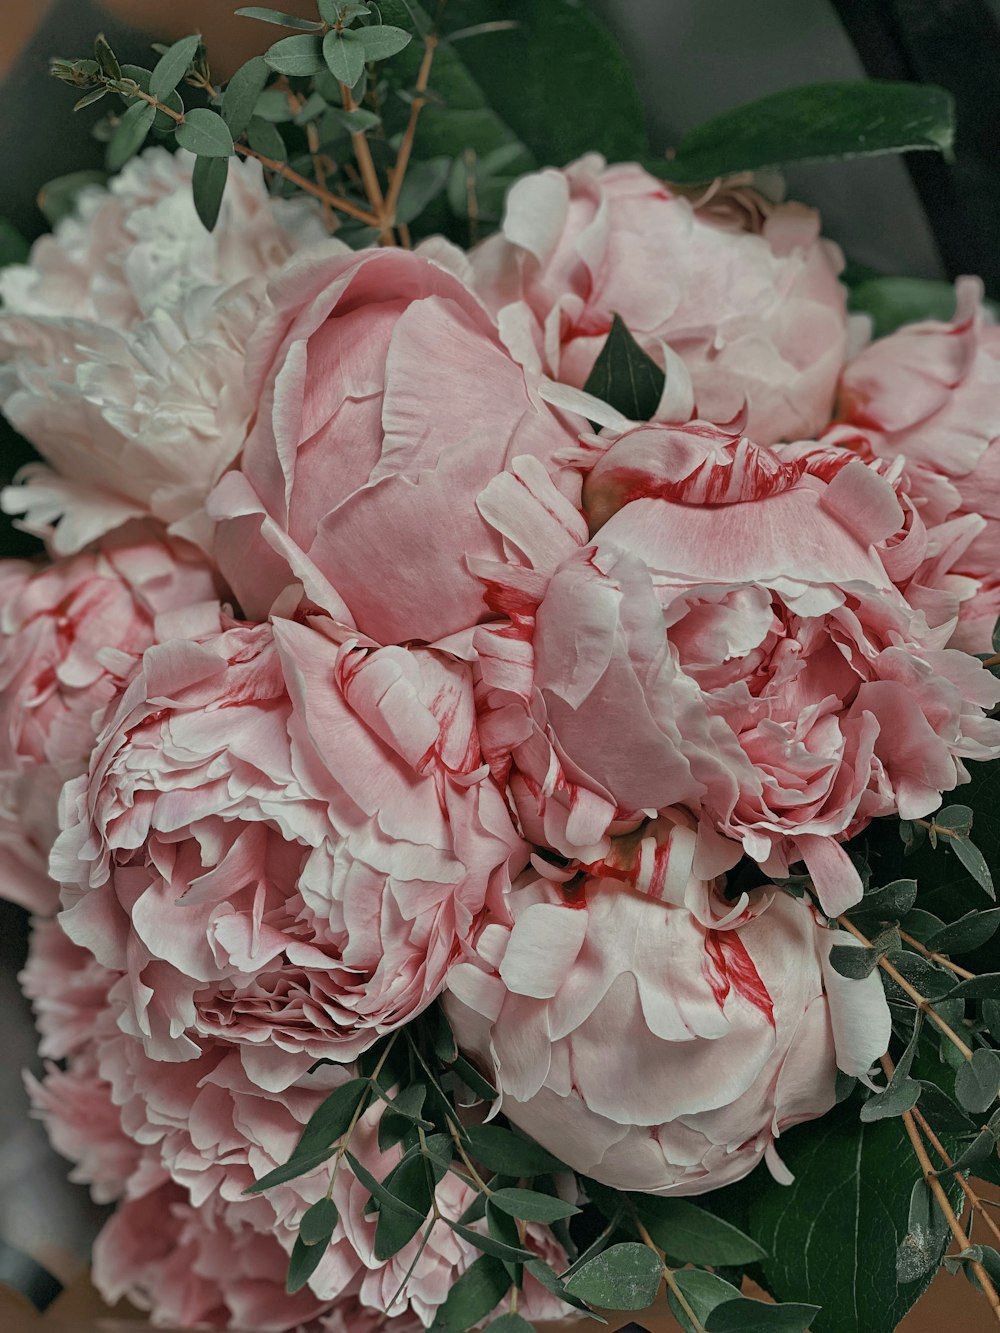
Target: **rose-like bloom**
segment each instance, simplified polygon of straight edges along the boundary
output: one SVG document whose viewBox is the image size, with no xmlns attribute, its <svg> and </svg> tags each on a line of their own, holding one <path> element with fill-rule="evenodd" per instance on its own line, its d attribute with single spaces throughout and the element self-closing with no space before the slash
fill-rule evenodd
<svg viewBox="0 0 1000 1333">
<path fill-rule="evenodd" d="M 84 190 L 76 212 L 35 245 L 28 265 L 7 267 L 0 278 L 0 406 L 15 428 L 37 448 L 46 463 L 24 469 L 25 484 L 3 491 L 5 512 L 24 514 L 29 526 L 48 535 L 56 552 L 71 553 L 134 517 L 152 514 L 180 534 L 209 548 L 212 528 L 202 511 L 206 494 L 240 449 L 254 404 L 243 383 L 244 348 L 266 305 L 266 280 L 294 251 L 325 240 L 320 214 L 311 202 L 272 200 L 257 163 L 233 161 L 219 222 L 210 234 L 198 219 L 191 197 L 192 154 L 153 149 L 131 162 L 108 187 Z"/>
<path fill-rule="evenodd" d="M 470 667 L 429 649 L 369 649 L 333 642 L 317 629 L 290 622 L 218 629 L 159 644 L 146 652 L 99 736 L 87 774 L 64 789 L 64 830 L 51 856 L 53 873 L 64 885 L 64 927 L 106 967 L 126 974 L 122 1023 L 159 1060 L 193 1060 L 211 1035 L 239 1044 L 252 1079 L 277 1088 L 291 1082 L 318 1057 L 351 1060 L 384 1033 L 412 1020 L 441 992 L 445 974 L 491 891 L 502 892 L 526 858 L 503 800 L 479 754 Z"/>
<path fill-rule="evenodd" d="M 957 283 L 957 310 L 953 323 L 931 321 L 909 325 L 869 345 L 847 366 L 842 379 L 839 416 L 859 434 L 855 441 L 841 428 L 834 438 L 874 457 L 904 461 L 904 486 L 920 507 L 924 522 L 931 531 L 962 518 L 982 516 L 981 528 L 957 563 L 954 572 L 974 581 L 975 593 L 963 602 L 959 624 L 952 643 L 971 652 L 992 652 L 992 632 L 1000 613 L 1000 330 L 984 323 L 981 282 L 967 277 Z"/>
<path fill-rule="evenodd" d="M 879 814 L 918 818 L 937 808 L 942 794 L 969 779 L 962 758 L 987 759 L 1000 755 L 1000 725 L 983 716 L 1000 698 L 999 685 L 973 657 L 944 647 L 954 622 L 931 627 L 893 583 L 877 548 L 902 529 L 904 514 L 889 481 L 857 459 L 827 479 L 717 428 L 696 422 L 683 427 L 642 427 L 619 437 L 593 467 L 583 489 L 595 536 L 530 461 L 486 489 L 480 507 L 518 553 L 505 564 L 478 563 L 492 605 L 509 623 L 477 630 L 482 748 L 499 779 L 507 782 L 528 839 L 589 864 L 605 852 L 607 835 L 633 827 L 647 814 L 683 805 L 731 843 L 705 847 L 700 872 L 717 875 L 745 852 L 776 877 L 804 859 L 831 916 L 861 897 L 858 873 L 839 844 Z"/>
<path fill-rule="evenodd" d="M 777 891 L 773 901 L 730 904 L 710 887 L 689 879 L 696 836 L 683 828 L 661 833 L 641 888 L 621 878 L 525 876 L 506 901 L 510 916 L 487 924 L 477 941 L 477 957 L 452 969 L 444 1004 L 460 1045 L 494 1075 L 505 1116 L 571 1167 L 615 1188 L 661 1194 L 699 1194 L 741 1179 L 764 1157 L 780 1180 L 788 1178 L 774 1145 L 782 1130 L 821 1115 L 834 1104 L 836 1068 L 862 1078 L 889 1044 L 890 1016 L 878 976 L 847 982 L 828 965 L 830 946 L 853 938 L 822 926 L 811 907 Z"/>
<path fill-rule="evenodd" d="M 762 212 L 758 231 L 724 224 L 633 164 L 607 167 L 601 157 L 590 154 L 563 170 L 549 169 L 521 179 L 509 192 L 502 232 L 473 251 L 474 286 L 497 316 L 506 340 L 518 356 L 562 381 L 582 388 L 617 314 L 648 352 L 662 363 L 664 342 L 683 359 L 692 375 L 700 417 L 721 422 L 731 421 L 747 402 L 750 434 L 761 444 L 812 436 L 829 421 L 837 379 L 846 355 L 845 295 L 837 277 L 843 262 L 838 249 L 820 238 L 818 215 L 800 205 L 786 204 Z"/>
<path fill-rule="evenodd" d="M 58 796 L 63 783 L 86 770 L 102 712 L 114 696 L 132 660 L 154 641 L 156 615 L 182 609 L 214 595 L 213 578 L 180 544 L 170 546 L 140 539 L 42 567 L 23 561 L 0 561 L 0 893 L 37 913 L 49 913 L 57 906 L 57 889 L 47 875 L 47 858 L 58 831 Z"/>
<path fill-rule="evenodd" d="M 274 312 L 251 347 L 249 373 L 258 413 L 238 470 L 224 477 L 209 503 L 215 518 L 226 519 L 217 535 L 220 562 L 247 616 L 263 618 L 284 589 L 298 580 L 311 600 L 379 643 L 432 642 L 469 628 L 486 615 L 481 586 L 467 566 L 467 557 L 500 555 L 501 541 L 475 508 L 478 492 L 518 454 L 539 458 L 573 499 L 579 499 L 579 476 L 554 461 L 559 451 L 574 447 L 582 419 L 570 423 L 540 399 L 541 381 L 511 360 L 491 319 L 461 280 L 432 257 L 385 250 L 304 258 L 291 264 L 270 288 Z"/>
</svg>

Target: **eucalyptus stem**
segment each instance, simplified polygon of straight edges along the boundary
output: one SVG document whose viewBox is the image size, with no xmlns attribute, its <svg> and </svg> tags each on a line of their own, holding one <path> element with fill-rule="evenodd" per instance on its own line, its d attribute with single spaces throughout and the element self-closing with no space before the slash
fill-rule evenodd
<svg viewBox="0 0 1000 1333">
<path fill-rule="evenodd" d="M 368 1080 L 369 1089 L 363 1093 L 358 1105 L 339 1144 L 335 1155 L 326 1197 L 331 1199 L 335 1186 L 339 1169 L 349 1146 L 354 1131 L 361 1116 L 370 1104 L 371 1093 L 376 1089 L 377 1079 L 391 1052 L 398 1036 L 398 1032 L 393 1034 Z"/>
<path fill-rule="evenodd" d="M 690 1305 L 677 1283 L 673 1271 L 666 1262 L 664 1252 L 655 1244 L 646 1226 L 636 1216 L 633 1220 L 639 1235 L 645 1245 L 656 1253 L 662 1266 L 662 1273 L 665 1283 L 691 1324 L 693 1333 L 706 1333 L 704 1326 Z"/>
<path fill-rule="evenodd" d="M 933 1008 L 930 1001 L 912 986 L 885 957 L 879 959 L 879 965 L 917 1006 L 962 1053 L 967 1060 L 972 1060 L 973 1051 L 941 1016 Z M 872 948 L 872 942 L 846 917 L 841 916 L 837 918 L 840 925 L 867 947 Z"/>
<path fill-rule="evenodd" d="M 987 1211 L 981 1198 L 961 1172 L 956 1172 L 955 1176 L 973 1211 L 982 1218 L 984 1224 L 993 1234 L 998 1243 L 1000 1243 L 1000 1228 Z M 913 1115 L 928 1141 L 948 1169 L 954 1166 L 954 1162 L 918 1108 L 913 1108 Z"/>
<path fill-rule="evenodd" d="M 424 53 L 419 70 L 415 87 L 416 95 L 411 103 L 409 119 L 390 178 L 388 195 L 385 202 L 387 216 L 394 225 L 395 215 L 414 144 L 420 113 L 425 103 L 431 69 L 438 42 L 437 33 L 429 33 L 425 39 Z"/>
<path fill-rule="evenodd" d="M 392 232 L 391 213 L 387 206 L 366 134 L 361 131 L 351 133 L 351 142 L 369 203 L 383 244 L 394 245 L 395 239 Z M 357 109 L 350 88 L 342 83 L 340 89 L 344 111 L 349 112 Z"/>
<path fill-rule="evenodd" d="M 975 979 L 976 974 L 954 963 L 944 955 L 930 950 L 921 942 L 903 930 L 899 930 L 900 938 L 907 943 L 925 958 L 949 970 L 958 976 L 968 980 Z"/>
</svg>

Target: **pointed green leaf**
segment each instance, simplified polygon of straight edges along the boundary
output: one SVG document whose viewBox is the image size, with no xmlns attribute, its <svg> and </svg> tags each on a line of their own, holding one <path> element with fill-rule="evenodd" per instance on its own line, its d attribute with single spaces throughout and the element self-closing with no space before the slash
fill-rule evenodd
<svg viewBox="0 0 1000 1333">
<path fill-rule="evenodd" d="M 404 49 L 412 39 L 411 34 L 400 28 L 384 24 L 356 29 L 363 44 L 366 60 L 374 62 L 390 58 Z"/>
<path fill-rule="evenodd" d="M 109 172 L 116 172 L 141 149 L 147 137 L 157 111 L 152 105 L 138 100 L 126 109 L 107 146 L 106 163 Z"/>
<path fill-rule="evenodd" d="M 309 1246 L 328 1244 L 339 1221 L 339 1213 L 336 1205 L 331 1198 L 323 1198 L 314 1204 L 303 1214 L 299 1228 L 299 1233 L 303 1243 Z"/>
<path fill-rule="evenodd" d="M 268 8 L 255 6 L 238 8 L 234 13 L 238 16 L 254 19 L 284 27 L 310 32 L 320 31 L 323 25 L 318 22 Z"/>
<path fill-rule="evenodd" d="M 444 1303 L 438 1310 L 430 1329 L 430 1333 L 465 1333 L 492 1312 L 510 1289 L 511 1279 L 501 1260 L 484 1254 L 470 1266 L 453 1285 Z"/>
<path fill-rule="evenodd" d="M 199 156 L 195 162 L 192 180 L 193 199 L 199 219 L 208 231 L 212 231 L 216 224 L 221 207 L 228 176 L 229 158 Z"/>
<path fill-rule="evenodd" d="M 730 1223 L 685 1199 L 637 1195 L 631 1196 L 640 1218 L 655 1242 L 674 1261 L 714 1266 L 724 1266 L 750 1264 L 764 1258 L 764 1249 Z"/>
<path fill-rule="evenodd" d="M 662 395 L 665 383 L 665 373 L 638 344 L 618 315 L 614 315 L 611 330 L 585 385 L 586 391 L 610 405 L 632 421 L 648 421 L 654 417 Z"/>
<path fill-rule="evenodd" d="M 324 67 L 322 42 L 318 36 L 303 34 L 282 39 L 270 47 L 263 57 L 266 63 L 273 71 L 290 76 L 307 76 L 317 73 Z"/>
<path fill-rule="evenodd" d="M 897 1279 L 902 1284 L 914 1282 L 934 1271 L 939 1263 L 949 1235 L 949 1227 L 926 1181 L 920 1178 L 913 1184 L 906 1232 L 897 1249 L 896 1265 Z"/>
<path fill-rule="evenodd" d="M 287 161 L 287 149 L 282 135 L 274 124 L 255 115 L 251 120 L 247 130 L 247 140 L 251 149 L 267 158 L 283 164 Z"/>
<path fill-rule="evenodd" d="M 162 101 L 174 90 L 189 71 L 201 43 L 201 36 L 196 34 L 179 40 L 170 46 L 152 70 L 149 89 L 152 96 Z"/>
<path fill-rule="evenodd" d="M 549 1174 L 566 1170 L 565 1165 L 538 1145 L 494 1123 L 469 1127 L 468 1132 L 469 1151 L 472 1157 L 488 1169 L 518 1178 Z"/>
<path fill-rule="evenodd" d="M 449 1221 L 448 1226 L 465 1241 L 487 1254 L 512 1263 L 527 1263 L 536 1257 L 532 1252 L 515 1245 L 509 1244 L 497 1239 L 492 1235 L 485 1235 L 457 1222 Z"/>
<path fill-rule="evenodd" d="M 222 115 L 234 139 L 239 138 L 246 130 L 255 112 L 255 108 L 269 76 L 269 69 L 263 58 L 258 55 L 237 69 L 224 90 L 222 102 Z"/>
<path fill-rule="evenodd" d="M 965 1110 L 974 1113 L 984 1112 L 990 1108 L 1000 1095 L 1000 1055 L 991 1050 L 981 1048 L 974 1051 L 971 1059 L 963 1062 L 956 1073 L 955 1086 L 956 1099 Z"/>
<path fill-rule="evenodd" d="M 324 1257 L 326 1246 L 322 1244 L 306 1245 L 301 1238 L 296 1238 L 290 1258 L 286 1286 L 286 1291 L 291 1295 L 304 1288 Z"/>
<path fill-rule="evenodd" d="M 358 31 L 350 30 L 338 31 L 331 29 L 324 37 L 322 47 L 322 55 L 330 72 L 338 82 L 352 89 L 363 73 L 366 59 L 366 49 Z"/>
<path fill-rule="evenodd" d="M 94 56 L 101 71 L 108 78 L 116 80 L 122 78 L 122 70 L 115 54 L 103 34 L 99 34 L 95 40 Z"/>
<path fill-rule="evenodd" d="M 243 1191 L 247 1195 L 258 1194 L 282 1184 L 310 1173 L 329 1160 L 334 1155 L 336 1148 L 330 1147 L 324 1150 L 319 1150 L 311 1155 L 293 1156 L 288 1162 L 278 1166 Z"/>
<path fill-rule="evenodd" d="M 1000 926 L 1000 908 L 980 911 L 973 910 L 935 933 L 925 942 L 927 948 L 935 952 L 949 955 L 974 951 L 989 941 Z"/>
<path fill-rule="evenodd" d="M 567 1290 L 589 1303 L 606 1309 L 623 1310 L 643 1310 L 651 1305 L 659 1289 L 663 1275 L 663 1266 L 656 1252 L 643 1244 L 627 1242 L 612 1246 L 579 1268 L 566 1283 Z"/>
<path fill-rule="evenodd" d="M 233 137 L 223 118 L 217 113 L 207 108 L 195 108 L 186 114 L 184 122 L 176 127 L 177 144 L 202 157 L 226 158 L 234 153 Z"/>
<path fill-rule="evenodd" d="M 579 1208 L 557 1197 L 530 1190 L 509 1188 L 496 1190 L 490 1195 L 490 1201 L 493 1206 L 519 1220 L 547 1224 L 572 1216 L 581 1212 Z"/>
<path fill-rule="evenodd" d="M 111 89 L 102 85 L 83 94 L 77 101 L 72 108 L 74 112 L 93 104 L 102 99 Z"/>
<path fill-rule="evenodd" d="M 316 1109 L 306 1124 L 293 1155 L 308 1155 L 336 1145 L 345 1133 L 369 1092 L 370 1086 L 367 1079 L 354 1078 L 332 1091 Z"/>
<path fill-rule="evenodd" d="M 702 182 L 740 172 L 801 162 L 821 161 L 922 150 L 950 153 L 954 138 L 954 110 L 952 98 L 945 90 L 934 86 L 871 80 L 859 82 L 813 84 L 774 93 L 720 115 L 685 135 L 671 160 L 648 164 L 665 179 L 683 182 Z"/>
</svg>

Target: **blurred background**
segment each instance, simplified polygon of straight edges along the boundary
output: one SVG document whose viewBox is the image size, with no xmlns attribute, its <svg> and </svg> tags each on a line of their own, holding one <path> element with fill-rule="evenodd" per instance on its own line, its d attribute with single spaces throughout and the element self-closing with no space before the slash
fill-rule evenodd
<svg viewBox="0 0 1000 1333">
<path fill-rule="evenodd" d="M 640 79 L 655 151 L 664 151 L 689 129 L 724 110 L 776 90 L 805 83 L 873 77 L 943 84 L 956 96 L 959 148 L 951 165 L 930 154 L 801 167 L 787 173 L 789 193 L 821 209 L 827 233 L 840 243 L 851 262 L 883 274 L 941 278 L 979 272 L 993 297 L 1000 292 L 1000 0 L 687 0 L 585 0 L 614 28 Z M 34 200 L 45 180 L 101 163 L 102 146 L 89 136 L 90 116 L 71 116 L 72 91 L 52 84 L 46 72 L 51 55 L 83 56 L 102 29 L 121 59 L 148 65 L 148 43 L 202 31 L 216 70 L 222 77 L 273 40 L 273 29 L 232 17 L 238 0 L 0 0 L 0 213 L 30 238 L 47 226 Z M 0 902 L 0 1282 L 35 1283 L 40 1302 L 51 1292 L 41 1268 L 67 1283 L 85 1269 L 90 1241 L 102 1218 L 83 1190 L 65 1182 L 65 1165 L 51 1153 L 40 1126 L 30 1120 L 20 1072 L 35 1065 L 33 1029 L 16 981 L 28 932 L 23 913 Z M 922 1309 L 905 1322 L 906 1333 L 973 1333 L 994 1326 L 963 1279 L 943 1277 Z M 31 452 L 0 424 L 0 484 L 6 483 Z M 0 555 L 31 554 L 37 545 L 0 516 Z M 285 11 L 313 13 L 312 0 L 282 0 Z M 12 1326 L 0 1306 L 0 1328 Z"/>
</svg>

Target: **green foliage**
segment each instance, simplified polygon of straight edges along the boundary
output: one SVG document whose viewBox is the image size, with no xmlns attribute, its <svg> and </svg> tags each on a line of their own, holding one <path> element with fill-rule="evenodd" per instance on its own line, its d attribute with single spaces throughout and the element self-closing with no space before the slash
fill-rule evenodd
<svg viewBox="0 0 1000 1333">
<path fill-rule="evenodd" d="M 986 1112 L 1000 1096 L 1000 1056 L 993 1050 L 981 1048 L 974 1051 L 970 1060 L 964 1061 L 957 1069 L 955 1081 L 955 1092 L 957 1101 L 967 1111 L 974 1113 Z"/>
<path fill-rule="evenodd" d="M 106 153 L 106 164 L 109 172 L 117 172 L 133 156 L 141 149 L 152 126 L 157 109 L 145 102 L 137 101 L 128 107 L 109 141 Z"/>
<path fill-rule="evenodd" d="M 327 1245 L 330 1240 L 339 1220 L 338 1210 L 332 1199 L 324 1198 L 311 1206 L 302 1217 L 299 1230 L 300 1238 L 306 1246 Z"/>
<path fill-rule="evenodd" d="M 308 1245 L 301 1236 L 295 1241 L 290 1259 L 286 1287 L 288 1293 L 293 1294 L 304 1288 L 322 1260 L 326 1247 L 322 1244 Z"/>
<path fill-rule="evenodd" d="M 511 1279 L 503 1262 L 489 1255 L 483 1255 L 456 1281 L 432 1323 L 430 1333 L 465 1333 L 492 1312 L 510 1289 Z"/>
<path fill-rule="evenodd" d="M 491 1205 L 515 1218 L 529 1222 L 542 1223 L 549 1223 L 578 1214 L 581 1209 L 555 1196 L 524 1189 L 507 1188 L 494 1191 L 490 1197 Z"/>
<path fill-rule="evenodd" d="M 30 252 L 30 246 L 28 242 L 9 221 L 0 217 L 0 269 L 11 264 L 22 263 L 26 261 Z"/>
<path fill-rule="evenodd" d="M 263 7 L 253 6 L 238 8 L 235 13 L 239 16 L 258 20 L 279 26 L 307 31 L 318 31 L 322 25 L 315 21 Z"/>
<path fill-rule="evenodd" d="M 324 68 L 323 44 L 318 35 L 304 34 L 281 39 L 272 46 L 264 56 L 265 61 L 271 69 L 280 74 L 299 77 L 315 74 Z"/>
<path fill-rule="evenodd" d="M 663 1274 L 663 1265 L 655 1251 L 642 1244 L 625 1242 L 611 1247 L 580 1267 L 567 1282 L 567 1289 L 590 1304 L 613 1310 L 645 1310 L 651 1305 L 659 1289 Z"/>
<path fill-rule="evenodd" d="M 815 1306 L 798 1304 L 770 1305 L 743 1297 L 737 1289 L 717 1275 L 696 1270 L 685 1270 L 675 1274 L 674 1280 L 691 1311 L 709 1333 L 806 1333 L 817 1311 Z M 695 1327 L 675 1293 L 669 1292 L 669 1303 L 682 1328 L 688 1333 L 694 1333 Z"/>
<path fill-rule="evenodd" d="M 764 1257 L 764 1250 L 756 1241 L 745 1235 L 733 1225 L 686 1199 L 636 1195 L 631 1197 L 639 1217 L 656 1244 L 675 1262 L 719 1266 L 729 1266 L 753 1263 Z"/>
<path fill-rule="evenodd" d="M 646 164 L 666 179 L 679 182 L 705 182 L 738 172 L 776 167 L 795 162 L 813 162 L 927 149 L 950 154 L 954 138 L 954 105 L 948 92 L 932 85 L 873 81 L 815 84 L 777 92 L 724 113 L 686 134 L 670 160 Z"/>
<path fill-rule="evenodd" d="M 586 391 L 607 403 L 632 421 L 647 421 L 653 418 L 661 399 L 665 383 L 665 373 L 637 343 L 620 317 L 615 314 L 611 330 L 585 385 Z"/>
<path fill-rule="evenodd" d="M 228 177 L 229 159 L 225 157 L 199 156 L 194 165 L 192 186 L 194 203 L 199 218 L 206 229 L 210 231 L 214 228 L 218 218 Z"/>
<path fill-rule="evenodd" d="M 897 1248 L 896 1267 L 897 1281 L 901 1284 L 915 1282 L 936 1270 L 949 1235 L 948 1224 L 928 1184 L 919 1178 L 912 1187 L 906 1233 Z"/>
<path fill-rule="evenodd" d="M 519 1178 L 536 1176 L 566 1170 L 560 1161 L 533 1142 L 493 1122 L 471 1127 L 468 1131 L 469 1150 L 478 1162 L 490 1170 Z"/>
<path fill-rule="evenodd" d="M 168 48 L 152 71 L 150 78 L 148 92 L 158 100 L 163 101 L 173 92 L 188 73 L 196 57 L 201 41 L 199 35 L 192 35 L 178 41 Z"/>
<path fill-rule="evenodd" d="M 905 324 L 927 320 L 952 321 L 955 308 L 955 291 L 952 284 L 941 281 L 899 277 L 877 277 L 866 279 L 848 288 L 848 307 L 854 313 L 867 314 L 872 320 L 873 334 L 876 338 L 886 336 Z"/>
<path fill-rule="evenodd" d="M 262 57 L 256 57 L 239 68 L 226 86 L 222 101 L 222 115 L 235 140 L 244 134 L 254 115 L 255 109 L 269 77 L 269 67 Z M 288 101 L 282 99 L 285 106 Z"/>
</svg>

